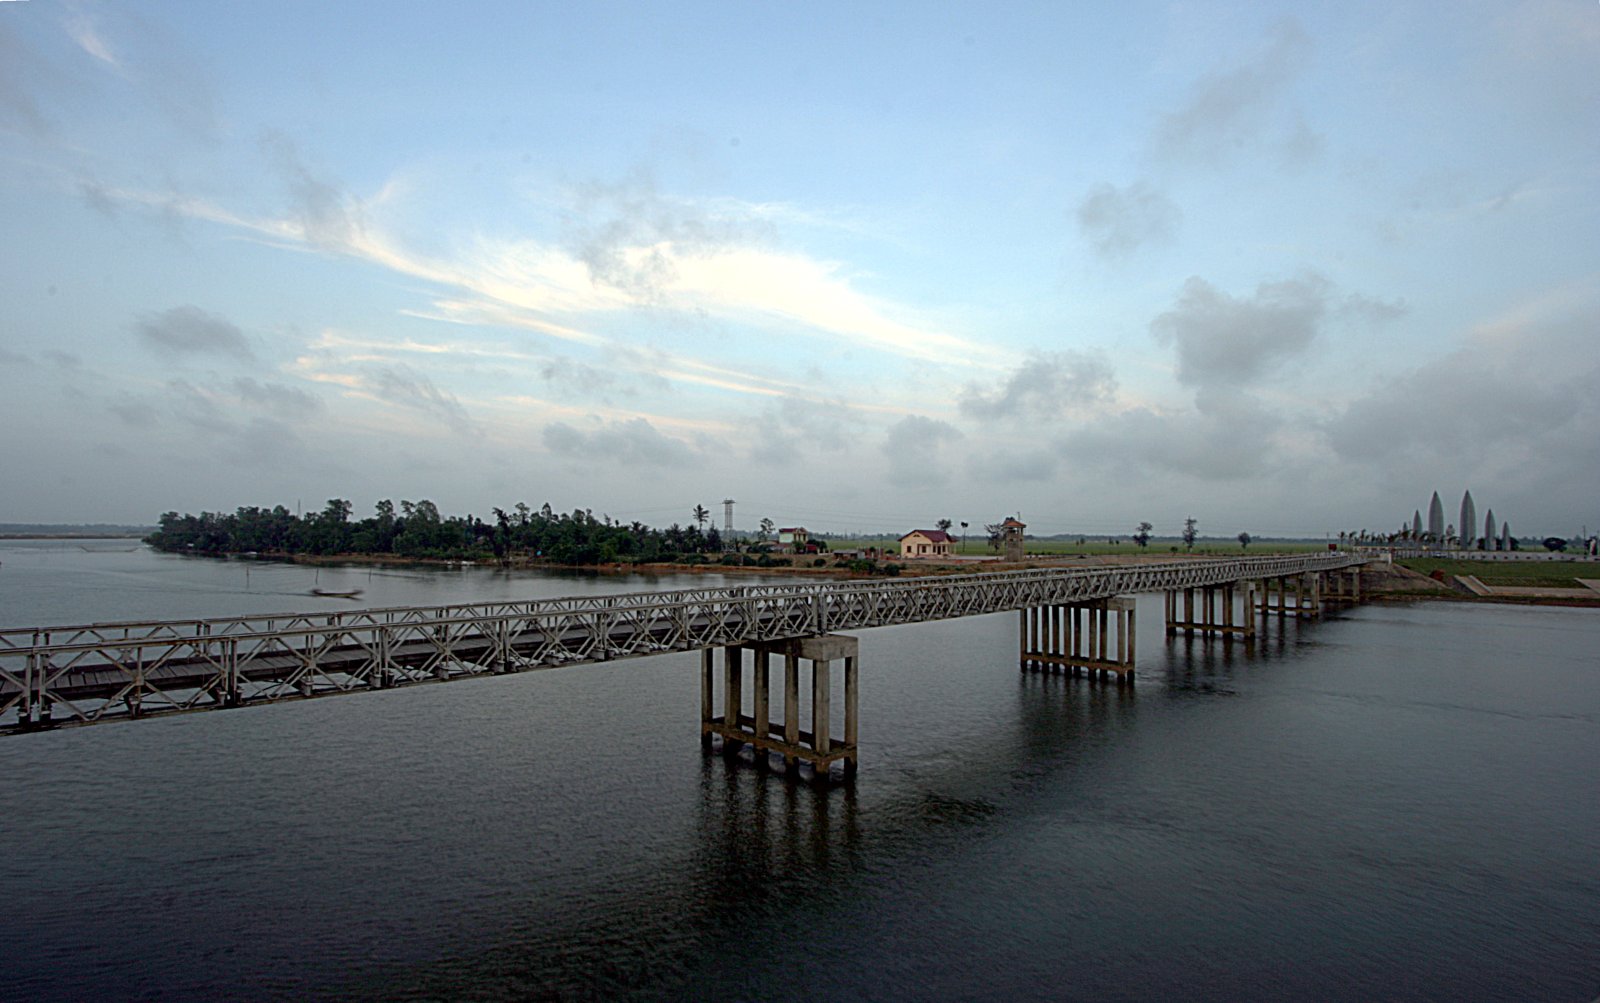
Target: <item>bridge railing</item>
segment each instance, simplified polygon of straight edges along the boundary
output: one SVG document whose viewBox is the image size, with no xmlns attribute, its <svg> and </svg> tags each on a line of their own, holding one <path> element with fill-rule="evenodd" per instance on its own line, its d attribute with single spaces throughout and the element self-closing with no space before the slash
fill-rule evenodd
<svg viewBox="0 0 1600 1003">
<path fill-rule="evenodd" d="M 61 645 L 178 641 L 317 630 L 441 623 L 461 619 L 526 618 L 642 609 L 688 602 L 717 602 L 776 597 L 920 594 L 932 589 L 958 591 L 974 585 L 983 590 L 1011 590 L 1043 596 L 1078 594 L 1082 583 L 1119 582 L 1121 591 L 1133 592 L 1172 587 L 1191 587 L 1252 578 L 1269 578 L 1361 564 L 1366 558 L 1333 552 L 1315 555 L 1191 560 L 1095 568 L 1044 568 L 898 579 L 864 579 L 803 583 L 777 583 L 523 601 L 365 608 L 343 612 L 287 612 L 224 617 L 150 621 L 117 621 L 57 626 L 0 628 L 0 658 L 8 653 Z"/>
<path fill-rule="evenodd" d="M 104 624 L 7 632 L 15 643 L 0 649 L 0 731 L 25 726 L 34 708 L 49 708 L 55 720 L 87 721 L 227 703 L 265 702 L 300 696 L 715 647 L 1100 599 L 1129 592 L 1189 588 L 1341 568 L 1364 562 L 1360 557 L 1331 555 L 1199 560 L 1100 568 L 1045 569 L 904 579 L 785 583 L 508 603 L 474 604 L 145 623 Z"/>
</svg>

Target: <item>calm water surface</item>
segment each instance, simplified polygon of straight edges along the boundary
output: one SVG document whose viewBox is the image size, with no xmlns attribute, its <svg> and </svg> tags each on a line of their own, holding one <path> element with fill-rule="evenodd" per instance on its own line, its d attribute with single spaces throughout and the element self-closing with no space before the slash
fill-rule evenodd
<svg viewBox="0 0 1600 1003">
<path fill-rule="evenodd" d="M 856 784 L 820 789 L 700 755 L 694 654 L 0 739 L 0 890 L 12 916 L 0 941 L 0 997 L 24 999 L 1260 999 L 1594 1000 L 1600 979 L 1600 611 L 1431 604 L 1366 606 L 1271 634 L 1253 647 L 1163 639 L 1159 600 L 1141 604 L 1140 679 L 1133 690 L 1017 672 L 1013 615 L 862 631 L 862 768 Z M 488 570 L 304 569 L 177 558 L 102 544 L 0 544 L 0 618 L 6 625 L 328 608 L 308 588 L 364 588 L 363 604 L 426 603 L 681 587 L 718 579 L 555 578 Z"/>
</svg>

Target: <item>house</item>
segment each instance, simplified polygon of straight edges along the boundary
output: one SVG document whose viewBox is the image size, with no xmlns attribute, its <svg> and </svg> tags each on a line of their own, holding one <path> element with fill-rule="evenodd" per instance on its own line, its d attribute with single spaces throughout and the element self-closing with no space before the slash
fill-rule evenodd
<svg viewBox="0 0 1600 1003">
<path fill-rule="evenodd" d="M 816 554 L 828 549 L 828 545 L 820 540 L 814 540 L 804 526 L 786 526 L 778 531 L 778 554 Z"/>
<path fill-rule="evenodd" d="M 900 538 L 901 556 L 905 558 L 949 557 L 954 540 L 947 532 L 940 530 L 924 530 L 918 529 L 910 532 Z"/>
</svg>

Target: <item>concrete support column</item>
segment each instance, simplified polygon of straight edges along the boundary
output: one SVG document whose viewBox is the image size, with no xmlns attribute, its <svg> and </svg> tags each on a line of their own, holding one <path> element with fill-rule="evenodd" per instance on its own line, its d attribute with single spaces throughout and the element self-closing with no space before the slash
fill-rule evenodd
<svg viewBox="0 0 1600 1003">
<path fill-rule="evenodd" d="M 1135 662 L 1136 614 L 1136 604 L 1130 602 L 1125 615 L 1125 621 L 1127 641 L 1125 653 L 1125 661 L 1130 666 L 1129 673 L 1131 677 L 1132 671 L 1131 667 Z"/>
<path fill-rule="evenodd" d="M 800 738 L 799 723 L 800 694 L 799 685 L 800 670 L 799 672 L 800 656 L 796 653 L 784 653 L 784 741 L 787 746 L 792 747 L 798 746 Z M 784 760 L 786 769 L 792 771 L 798 768 L 799 760 L 791 754 L 785 753 Z"/>
<path fill-rule="evenodd" d="M 736 753 L 743 743 L 730 735 L 739 728 L 742 710 L 743 648 L 739 646 L 724 647 L 724 725 L 728 730 L 724 732 L 724 753 Z"/>
<path fill-rule="evenodd" d="M 813 660 L 812 665 L 813 692 L 812 697 L 812 717 L 813 747 L 817 752 L 825 755 L 831 751 L 830 725 L 831 695 L 830 689 L 831 677 L 831 662 L 827 660 Z"/>
<path fill-rule="evenodd" d="M 714 686 L 714 649 L 708 648 L 701 651 L 701 743 L 704 748 L 708 749 L 712 746 L 713 728 L 715 713 Z"/>
<path fill-rule="evenodd" d="M 844 744 L 851 752 L 844 765 L 847 775 L 855 773 L 858 765 L 856 750 L 858 746 L 859 684 L 858 656 L 846 656 L 844 660 L 845 696 Z"/>
<path fill-rule="evenodd" d="M 755 734 L 762 738 L 768 737 L 771 731 L 770 718 L 770 705 L 771 655 L 770 651 L 757 649 L 754 653 L 754 726 Z M 761 761 L 766 760 L 763 754 Z"/>
</svg>

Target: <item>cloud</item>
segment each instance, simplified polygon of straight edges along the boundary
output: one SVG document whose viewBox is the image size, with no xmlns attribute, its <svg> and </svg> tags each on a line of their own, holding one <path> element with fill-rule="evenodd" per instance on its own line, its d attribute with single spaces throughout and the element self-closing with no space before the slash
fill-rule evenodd
<svg viewBox="0 0 1600 1003">
<path fill-rule="evenodd" d="M 798 457 L 838 454 L 846 450 L 856 441 L 862 424 L 859 414 L 840 402 L 820 401 L 786 393 L 774 401 L 753 418 L 750 423 L 751 445 L 748 454 L 750 461 L 774 464 L 790 463 Z"/>
<path fill-rule="evenodd" d="M 1080 229 L 1098 253 L 1109 258 L 1126 256 L 1143 245 L 1166 242 L 1172 237 L 1182 217 L 1181 210 L 1163 193 L 1144 180 L 1120 189 L 1108 183 L 1100 184 L 1090 191 L 1078 207 L 1076 214 Z"/>
<path fill-rule="evenodd" d="M 369 367 L 365 370 L 361 388 L 379 399 L 441 419 L 457 432 L 475 432 L 477 428 L 460 402 L 453 394 L 439 388 L 426 376 L 402 364 Z"/>
<path fill-rule="evenodd" d="M 27 356 L 0 348 L 0 364 L 10 367 L 32 366 L 33 361 Z"/>
<path fill-rule="evenodd" d="M 1061 458 L 1058 449 L 1015 447 L 1007 444 L 998 448 L 987 449 L 969 458 L 969 470 L 974 479 L 983 483 L 1021 483 L 1052 481 L 1058 473 Z"/>
<path fill-rule="evenodd" d="M 250 359 L 253 355 L 247 338 L 239 328 L 224 318 L 191 305 L 185 305 L 142 317 L 134 326 L 135 332 L 145 344 L 162 352 L 177 355 L 214 354 Z"/>
<path fill-rule="evenodd" d="M 981 420 L 1016 418 L 1047 421 L 1059 418 L 1064 414 L 1090 411 L 1112 401 L 1117 387 L 1115 375 L 1109 364 L 1099 355 L 1080 351 L 1050 352 L 1035 350 L 1003 381 L 987 390 L 978 382 L 968 383 L 959 397 L 959 408 L 964 415 Z"/>
<path fill-rule="evenodd" d="M 252 378 L 244 377 L 233 380 L 231 385 L 242 403 L 255 408 L 291 417 L 319 412 L 324 407 L 321 398 L 302 389 L 276 382 L 259 382 Z"/>
<path fill-rule="evenodd" d="M 1208 401 L 1205 409 L 1165 411 L 1142 407 L 1132 408 L 1070 431 L 1059 440 L 1060 452 L 1087 467 L 1121 473 L 1136 469 L 1143 474 L 1175 474 L 1206 481 L 1231 481 L 1250 477 L 1264 471 L 1278 454 L 1273 435 L 1281 420 L 1247 395 L 1234 394 Z"/>
<path fill-rule="evenodd" d="M 566 243 L 573 256 L 584 264 L 595 283 L 617 289 L 648 303 L 657 300 L 678 278 L 676 259 L 713 253 L 731 247 L 758 244 L 772 239 L 777 232 L 768 220 L 708 204 L 662 196 L 648 170 L 638 169 L 618 182 L 592 182 L 574 187 L 571 228 Z"/>
<path fill-rule="evenodd" d="M 889 428 L 882 450 L 888 461 L 889 480 L 898 486 L 912 489 L 937 487 L 947 482 L 948 446 L 963 437 L 960 431 L 948 423 L 918 415 L 907 415 Z"/>
<path fill-rule="evenodd" d="M 158 410 L 142 400 L 127 399 L 108 405 L 107 409 L 119 418 L 129 427 L 143 429 L 155 427 L 160 421 Z"/>
<path fill-rule="evenodd" d="M 1260 284 L 1253 298 L 1235 299 L 1198 277 L 1188 278 L 1174 306 L 1151 322 L 1151 330 L 1160 343 L 1176 347 L 1179 381 L 1187 385 L 1242 384 L 1258 378 L 1285 359 L 1301 353 L 1311 344 L 1329 307 L 1331 284 L 1320 276 L 1308 275 L 1293 279 Z"/>
<path fill-rule="evenodd" d="M 111 191 L 98 182 L 89 180 L 79 182 L 78 189 L 86 205 L 108 218 L 116 219 L 120 208 Z"/>
<path fill-rule="evenodd" d="M 363 209 L 361 202 L 337 186 L 313 175 L 303 162 L 294 141 L 281 132 L 269 131 L 261 139 L 261 148 L 287 188 L 289 196 L 289 216 L 304 241 L 325 250 L 347 252 L 354 249 L 364 234 Z"/>
<path fill-rule="evenodd" d="M 618 388 L 619 380 L 614 371 L 586 364 L 564 356 L 552 356 L 541 361 L 537 366 L 538 377 L 550 385 L 561 387 L 582 396 L 599 396 L 603 399 L 605 395 Z"/>
<path fill-rule="evenodd" d="M 1265 128 L 1273 105 L 1310 61 L 1312 43 L 1295 21 L 1285 19 L 1270 32 L 1266 47 L 1252 58 L 1233 67 L 1209 74 L 1196 81 L 1187 100 L 1179 110 L 1164 117 L 1157 130 L 1154 146 L 1159 157 L 1170 160 L 1214 163 L 1228 158 L 1235 151 L 1254 142 Z M 1297 129 L 1292 141 L 1301 135 Z"/>
<path fill-rule="evenodd" d="M 683 441 L 663 434 L 646 418 L 637 417 L 632 419 L 606 421 L 591 431 L 584 431 L 564 422 L 553 422 L 543 430 L 543 442 L 551 452 L 581 459 L 588 463 L 611 465 L 662 467 L 691 462 L 695 457 L 694 451 Z"/>
</svg>

